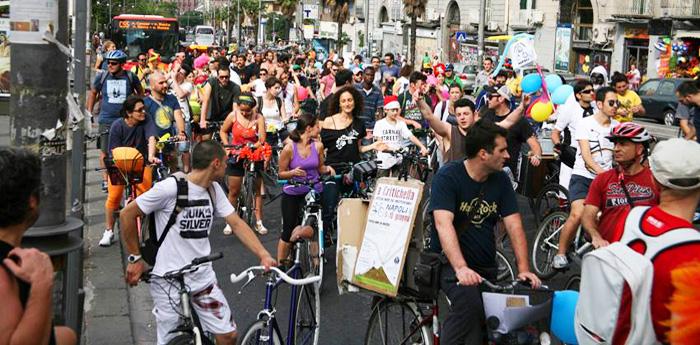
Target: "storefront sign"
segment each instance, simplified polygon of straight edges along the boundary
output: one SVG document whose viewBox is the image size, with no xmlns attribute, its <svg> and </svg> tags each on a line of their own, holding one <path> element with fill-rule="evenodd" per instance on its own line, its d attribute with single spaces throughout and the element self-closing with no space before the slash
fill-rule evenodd
<svg viewBox="0 0 700 345">
<path fill-rule="evenodd" d="M 303 28 L 303 32 L 305 40 L 306 39 L 312 39 L 314 38 L 314 34 L 315 28 L 313 24 L 305 24 Z"/>
<path fill-rule="evenodd" d="M 399 181 L 394 178 L 381 178 L 378 182 L 370 204 L 364 234 L 355 265 L 353 277 L 353 283 L 357 285 L 376 292 L 392 296 L 397 294 L 402 271 L 414 221 L 422 195 L 423 183 L 417 180 Z"/>
<path fill-rule="evenodd" d="M 337 39 L 338 31 L 338 25 L 336 22 L 320 21 L 319 33 L 319 37 L 322 38 L 333 39 Z"/>
<path fill-rule="evenodd" d="M 555 41 L 555 70 L 562 71 L 569 71 L 571 45 L 572 29 L 570 25 L 565 26 L 561 26 L 557 27 Z"/>
<path fill-rule="evenodd" d="M 58 28 L 58 0 L 11 0 L 12 11 L 10 23 L 10 28 L 12 41 L 16 43 L 35 44 L 48 44 L 48 42 L 43 40 L 44 33 L 48 31 L 55 35 Z"/>
</svg>

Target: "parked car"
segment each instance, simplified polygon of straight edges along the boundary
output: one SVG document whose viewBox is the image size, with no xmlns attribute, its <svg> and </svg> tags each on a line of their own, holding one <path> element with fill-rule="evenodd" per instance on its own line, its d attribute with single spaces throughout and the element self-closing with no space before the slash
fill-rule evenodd
<svg viewBox="0 0 700 345">
<path fill-rule="evenodd" d="M 690 79 L 677 78 L 663 79 L 654 78 L 648 80 L 641 85 L 637 92 L 642 100 L 642 104 L 646 111 L 645 115 L 639 117 L 650 118 L 669 126 L 676 125 L 675 112 L 678 102 L 675 92 L 678 86 L 683 82 Z"/>
<path fill-rule="evenodd" d="M 474 89 L 474 83 L 478 69 L 476 65 L 467 65 L 460 63 L 454 63 L 454 69 L 462 81 L 464 86 L 464 91 L 467 95 L 472 93 Z"/>
</svg>

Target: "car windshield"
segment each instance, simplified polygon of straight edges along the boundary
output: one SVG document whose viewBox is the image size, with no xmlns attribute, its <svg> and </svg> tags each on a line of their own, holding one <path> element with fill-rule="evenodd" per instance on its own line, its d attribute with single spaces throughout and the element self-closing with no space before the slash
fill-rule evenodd
<svg viewBox="0 0 700 345">
<path fill-rule="evenodd" d="M 197 30 L 196 34 L 198 34 L 213 35 L 214 33 L 213 29 L 209 28 L 201 28 Z"/>
</svg>

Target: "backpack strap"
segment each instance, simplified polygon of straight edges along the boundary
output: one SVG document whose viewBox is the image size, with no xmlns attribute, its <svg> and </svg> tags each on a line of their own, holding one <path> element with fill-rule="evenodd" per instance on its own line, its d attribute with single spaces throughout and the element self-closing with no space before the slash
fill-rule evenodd
<svg viewBox="0 0 700 345">
<path fill-rule="evenodd" d="M 652 236 L 643 232 L 641 228 L 641 220 L 651 207 L 647 206 L 640 206 L 632 208 L 625 221 L 624 232 L 620 242 L 627 245 L 636 241 L 640 240 L 644 242 L 646 249 L 643 255 L 652 261 L 662 252 L 673 247 L 689 243 L 700 243 L 700 231 L 693 228 L 684 228 L 674 229 L 658 236 Z"/>
<path fill-rule="evenodd" d="M 177 186 L 177 190 L 176 203 L 173 211 L 171 214 L 160 238 L 157 239 L 157 244 L 158 248 L 162 244 L 166 237 L 170 229 L 174 224 L 178 215 L 183 209 L 189 205 L 188 200 L 188 182 L 184 173 L 180 172 L 175 172 L 172 176 L 176 181 Z M 155 227 L 151 228 L 155 231 Z"/>
</svg>

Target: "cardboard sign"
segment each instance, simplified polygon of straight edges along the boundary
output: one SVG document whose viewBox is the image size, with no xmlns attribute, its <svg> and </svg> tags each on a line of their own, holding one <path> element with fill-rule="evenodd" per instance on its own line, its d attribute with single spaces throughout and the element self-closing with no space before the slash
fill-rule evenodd
<svg viewBox="0 0 700 345">
<path fill-rule="evenodd" d="M 380 178 L 377 183 L 367 214 L 365 229 L 354 269 L 352 283 L 363 288 L 390 296 L 396 296 L 399 286 L 409 242 L 412 234 L 413 226 L 422 196 L 423 183 L 417 180 L 400 181 L 395 178 Z"/>
<path fill-rule="evenodd" d="M 520 70 L 527 66 L 535 64 L 537 57 L 533 46 L 533 42 L 527 39 L 523 39 L 514 43 L 511 48 L 512 50 L 511 54 L 512 62 L 514 69 Z"/>
</svg>

